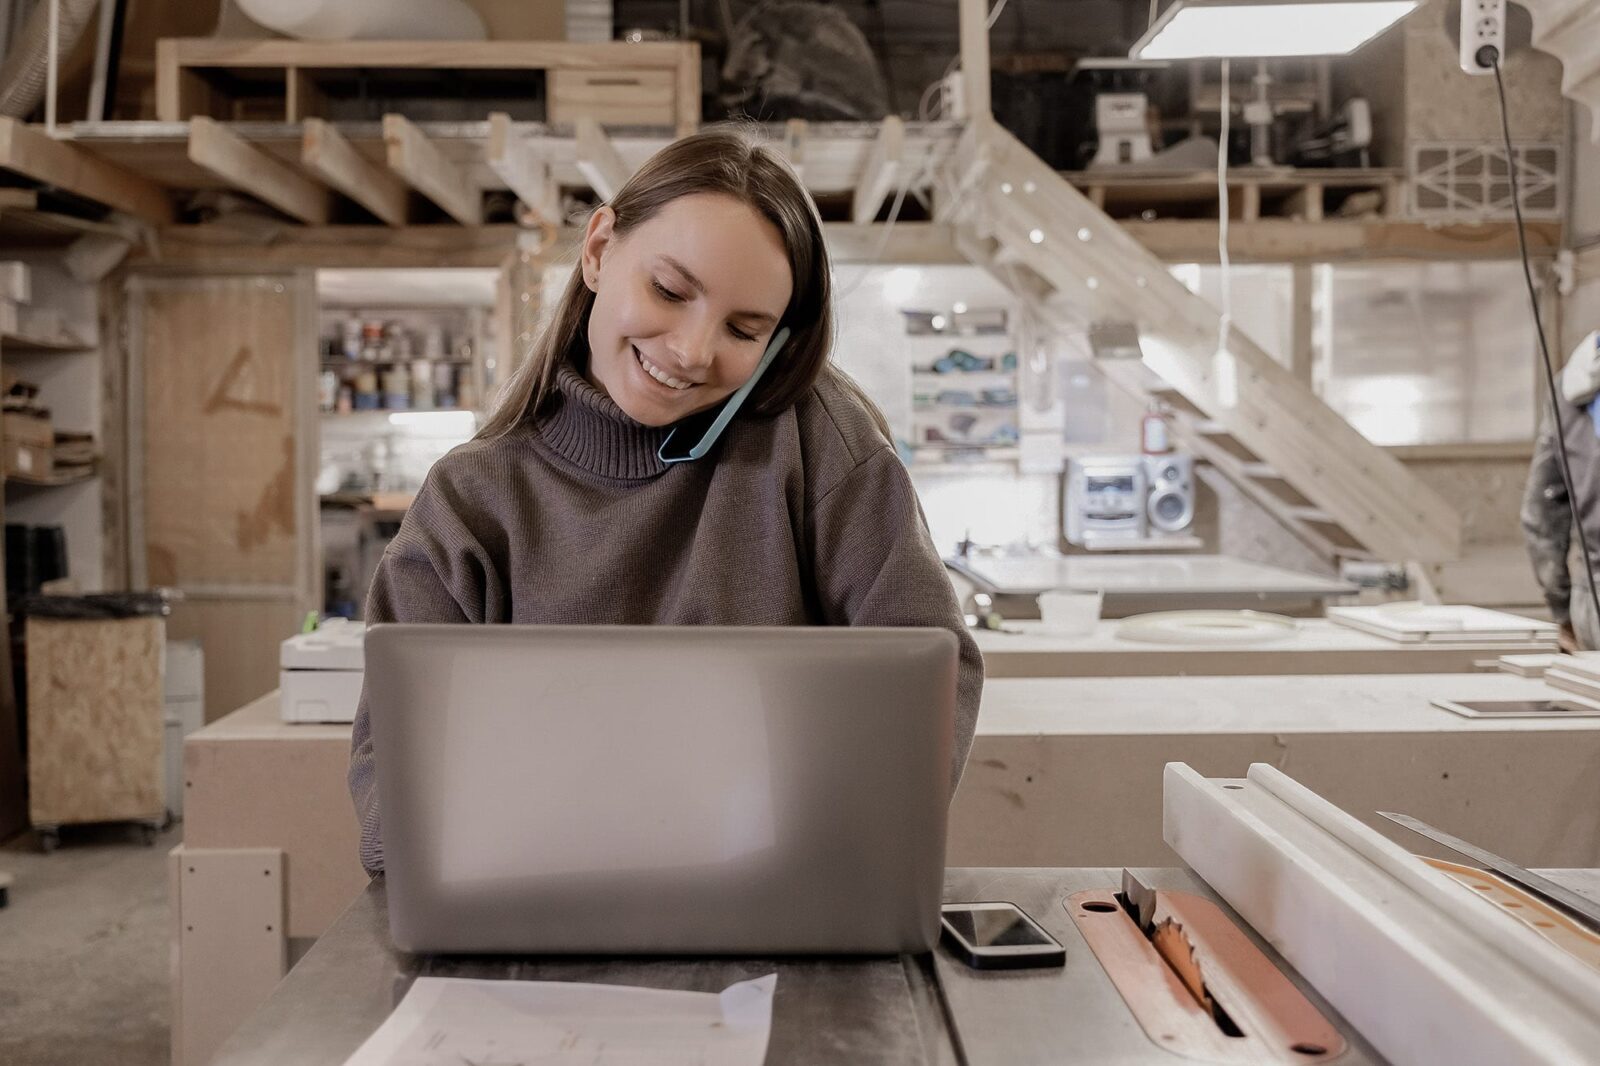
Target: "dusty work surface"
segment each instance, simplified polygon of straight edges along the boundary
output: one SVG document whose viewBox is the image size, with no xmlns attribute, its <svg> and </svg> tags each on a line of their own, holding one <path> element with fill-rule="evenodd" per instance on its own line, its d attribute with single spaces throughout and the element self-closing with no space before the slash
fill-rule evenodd
<svg viewBox="0 0 1600 1066">
<path fill-rule="evenodd" d="M 307 1066 L 337 1066 L 381 1023 L 417 975 L 588 981 L 707 991 L 776 970 L 779 977 L 767 1063 L 777 1066 L 798 1063 L 921 1063 L 925 1064 L 1134 1063 L 1167 1064 L 1178 1061 L 1143 1035 L 1061 905 L 1070 892 L 1118 885 L 1119 869 L 949 870 L 945 895 L 948 900 L 1008 899 L 1026 908 L 1067 947 L 1064 969 L 996 974 L 973 972 L 941 950 L 930 956 L 851 959 L 575 959 L 419 958 L 395 951 L 388 940 L 385 886 L 376 880 L 283 982 L 266 1005 L 231 1038 L 216 1061 L 221 1066 L 293 1062 Z M 1184 870 L 1147 871 L 1154 884 L 1216 897 Z M 1340 1062 L 1377 1062 L 1355 1034 L 1346 1033 L 1354 1052 Z"/>
<path fill-rule="evenodd" d="M 1119 635 L 1120 621 L 1101 621 L 1090 634 L 1066 635 L 1053 632 L 1036 621 L 1006 621 L 1004 631 L 975 630 L 973 634 L 983 654 L 987 678 L 1072 677 L 1447 673 L 1495 670 L 1494 661 L 1501 655 L 1556 651 L 1554 643 L 1518 643 L 1429 644 L 1392 641 L 1323 619 L 1297 619 L 1298 627 L 1288 638 L 1256 644 L 1161 644 L 1132 640 Z"/>
</svg>

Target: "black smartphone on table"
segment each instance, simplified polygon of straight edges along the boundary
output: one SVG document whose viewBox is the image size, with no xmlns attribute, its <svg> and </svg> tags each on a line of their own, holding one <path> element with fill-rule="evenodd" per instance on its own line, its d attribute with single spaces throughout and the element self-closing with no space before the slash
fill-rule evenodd
<svg viewBox="0 0 1600 1066">
<path fill-rule="evenodd" d="M 1057 967 L 1065 964 L 1065 948 L 1015 904 L 1007 902 L 946 903 L 941 910 L 942 942 L 951 952 L 975 969 L 1007 969 Z"/>
</svg>

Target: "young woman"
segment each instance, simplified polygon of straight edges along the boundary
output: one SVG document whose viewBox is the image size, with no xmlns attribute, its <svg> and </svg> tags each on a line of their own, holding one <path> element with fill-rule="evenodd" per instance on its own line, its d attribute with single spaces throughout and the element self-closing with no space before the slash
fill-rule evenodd
<svg viewBox="0 0 1600 1066">
<path fill-rule="evenodd" d="M 368 622 L 933 626 L 953 630 L 961 643 L 953 790 L 974 736 L 983 666 L 925 526 L 916 495 L 877 409 L 829 360 L 832 332 L 829 262 L 815 205 L 780 158 L 731 131 L 708 131 L 679 141 L 657 153 L 588 223 L 579 262 L 550 321 L 478 436 L 436 463 L 376 571 L 367 605 Z M 790 333 L 710 452 L 692 461 L 664 463 L 658 451 L 674 423 L 722 404 L 753 377 L 769 344 L 782 328 Z M 355 722 L 349 782 L 361 825 L 361 860 L 374 874 L 384 865 L 369 714 L 365 693 Z"/>
</svg>

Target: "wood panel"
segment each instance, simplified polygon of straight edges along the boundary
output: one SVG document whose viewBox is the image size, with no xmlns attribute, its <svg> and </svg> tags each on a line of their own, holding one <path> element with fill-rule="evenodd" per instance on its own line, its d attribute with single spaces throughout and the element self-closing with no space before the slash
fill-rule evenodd
<svg viewBox="0 0 1600 1066">
<path fill-rule="evenodd" d="M 285 856 L 273 848 L 196 849 L 180 845 L 169 853 L 169 907 L 173 953 L 172 987 L 173 1027 L 172 1063 L 176 1066 L 199 1066 L 210 1061 L 227 1036 L 263 1002 L 288 968 L 284 897 Z"/>
<path fill-rule="evenodd" d="M 163 619 L 156 617 L 107 620 L 60 620 L 30 617 L 26 623 L 30 808 L 33 825 L 56 825 L 106 821 L 160 819 L 165 811 L 163 755 Z"/>
<path fill-rule="evenodd" d="M 316 542 L 312 488 L 315 441 L 311 385 L 314 346 L 310 278 L 296 275 L 233 277 L 136 277 L 129 280 L 130 356 L 130 578 L 137 587 L 170 586 L 185 594 L 171 618 L 174 637 L 200 637 L 206 653 L 206 704 L 215 713 L 224 713 L 276 686 L 277 645 L 314 606 Z"/>
</svg>

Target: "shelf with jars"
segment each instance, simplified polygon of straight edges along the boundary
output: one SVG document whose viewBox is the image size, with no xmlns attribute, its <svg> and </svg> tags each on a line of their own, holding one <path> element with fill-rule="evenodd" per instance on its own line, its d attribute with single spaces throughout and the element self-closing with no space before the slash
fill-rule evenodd
<svg viewBox="0 0 1600 1066">
<path fill-rule="evenodd" d="M 477 410 L 488 387 L 492 385 L 495 367 L 490 307 L 396 307 L 323 305 L 319 318 L 319 408 L 328 417 L 373 411 Z"/>
</svg>

